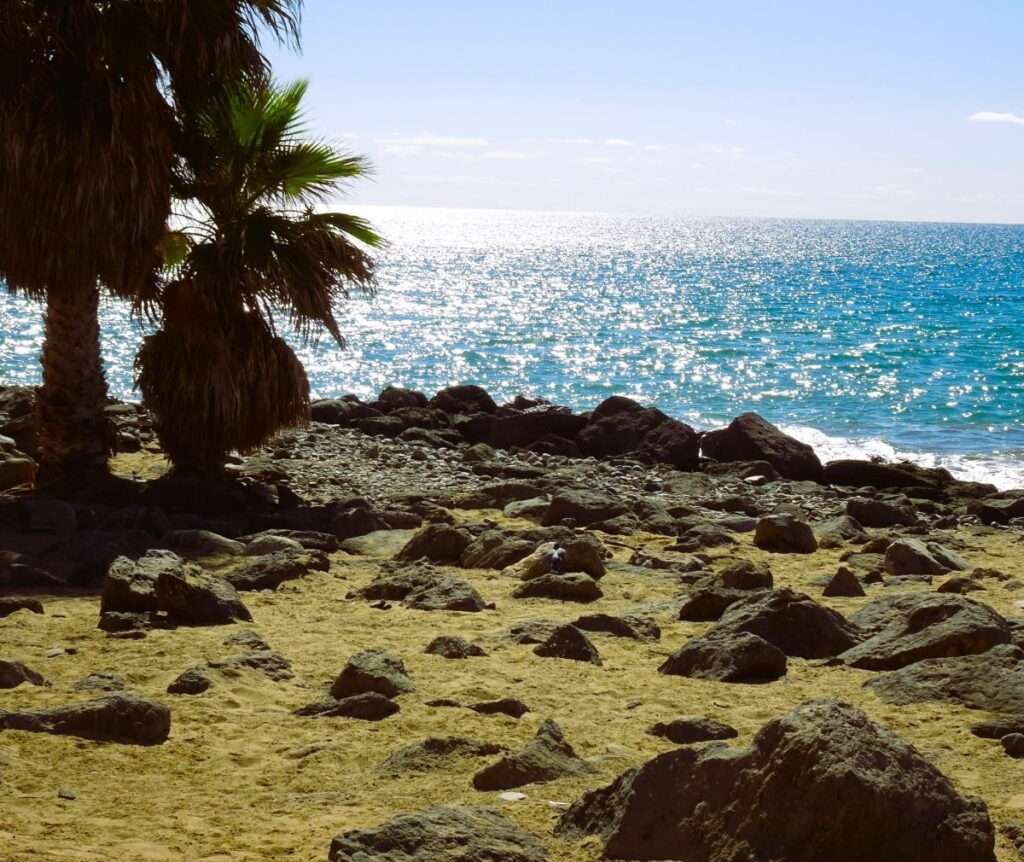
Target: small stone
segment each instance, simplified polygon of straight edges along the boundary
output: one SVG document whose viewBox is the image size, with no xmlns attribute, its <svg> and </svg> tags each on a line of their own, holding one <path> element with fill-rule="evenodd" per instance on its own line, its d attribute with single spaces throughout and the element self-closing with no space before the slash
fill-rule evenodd
<svg viewBox="0 0 1024 862">
<path fill-rule="evenodd" d="M 523 793 L 514 791 L 505 791 L 498 794 L 498 798 L 502 801 L 512 803 L 521 801 L 527 798 L 527 795 Z"/>
<path fill-rule="evenodd" d="M 58 798 L 60 799 L 72 801 L 77 799 L 77 793 L 71 789 L 63 788 L 59 788 L 57 794 Z"/>
</svg>

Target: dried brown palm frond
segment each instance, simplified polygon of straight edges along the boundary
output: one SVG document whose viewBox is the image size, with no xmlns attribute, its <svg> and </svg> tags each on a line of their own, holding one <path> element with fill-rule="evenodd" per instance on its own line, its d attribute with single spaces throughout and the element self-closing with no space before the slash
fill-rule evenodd
<svg viewBox="0 0 1024 862">
<path fill-rule="evenodd" d="M 309 387 L 304 369 L 290 347 L 268 329 L 259 315 L 240 310 L 228 331 L 181 317 L 170 317 L 162 329 L 146 338 L 135 363 L 139 373 L 137 383 L 156 418 L 156 430 L 164 450 L 178 470 L 209 474 L 222 468 L 225 454 L 231 450 L 248 451 L 258 446 L 281 428 L 304 423 L 309 415 Z"/>
</svg>

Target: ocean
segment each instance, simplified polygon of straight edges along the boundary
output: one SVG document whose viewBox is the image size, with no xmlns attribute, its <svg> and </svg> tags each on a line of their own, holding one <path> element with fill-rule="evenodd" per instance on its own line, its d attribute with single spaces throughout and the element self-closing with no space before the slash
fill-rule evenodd
<svg viewBox="0 0 1024 862">
<path fill-rule="evenodd" d="M 353 392 L 369 398 L 389 383 L 432 391 L 454 382 L 477 382 L 501 400 L 521 392 L 585 410 L 612 394 L 626 394 L 701 428 L 717 427 L 744 410 L 754 410 L 816 447 L 823 459 L 877 455 L 945 466 L 958 477 L 1024 488 L 1024 226 L 743 219 L 697 219 L 503 211 L 360 208 L 391 242 L 381 259 L 378 295 L 354 298 L 338 311 L 347 342 L 342 350 L 328 338 L 304 345 L 292 336 L 318 397 Z M 39 307 L 30 301 L 0 294 L 0 383 L 37 383 L 42 330 Z M 142 330 L 123 304 L 108 300 L 102 310 L 105 355 L 112 394 L 133 398 L 132 363 Z"/>
</svg>

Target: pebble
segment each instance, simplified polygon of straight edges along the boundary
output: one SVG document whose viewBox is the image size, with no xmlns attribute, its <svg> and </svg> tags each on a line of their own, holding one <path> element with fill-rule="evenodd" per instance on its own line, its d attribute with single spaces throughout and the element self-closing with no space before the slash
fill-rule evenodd
<svg viewBox="0 0 1024 862">
<path fill-rule="evenodd" d="M 63 788 L 59 788 L 57 794 L 59 799 L 69 800 L 73 800 L 77 799 L 77 793 L 71 789 Z"/>
<path fill-rule="evenodd" d="M 521 801 L 527 798 L 527 795 L 523 793 L 514 791 L 505 791 L 498 794 L 498 798 L 503 801 L 512 803 Z"/>
</svg>

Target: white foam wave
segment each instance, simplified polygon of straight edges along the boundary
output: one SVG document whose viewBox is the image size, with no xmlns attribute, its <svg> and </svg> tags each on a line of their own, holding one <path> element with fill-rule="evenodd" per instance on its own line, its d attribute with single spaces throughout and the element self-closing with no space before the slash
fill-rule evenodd
<svg viewBox="0 0 1024 862">
<path fill-rule="evenodd" d="M 972 454 L 922 452 L 899 450 L 883 440 L 874 438 L 854 439 L 829 435 L 812 427 L 796 425 L 784 425 L 782 430 L 799 440 L 812 446 L 822 462 L 843 459 L 869 459 L 877 457 L 885 461 L 910 461 L 924 467 L 943 467 L 958 479 L 992 484 L 1001 490 L 1024 488 L 1024 453 L 994 453 Z"/>
</svg>

